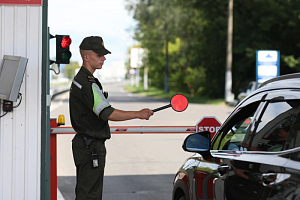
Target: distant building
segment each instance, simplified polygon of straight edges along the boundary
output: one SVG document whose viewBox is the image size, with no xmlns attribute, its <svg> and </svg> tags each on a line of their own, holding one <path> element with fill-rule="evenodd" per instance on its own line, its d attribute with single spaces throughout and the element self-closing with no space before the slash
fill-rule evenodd
<svg viewBox="0 0 300 200">
<path fill-rule="evenodd" d="M 105 66 L 105 64 L 101 70 L 96 70 L 95 74 L 94 75 L 101 80 L 112 79 L 116 79 L 121 80 L 125 79 L 126 73 L 127 75 L 127 70 L 124 62 L 122 61 L 112 61 L 110 65 L 109 66 Z"/>
</svg>

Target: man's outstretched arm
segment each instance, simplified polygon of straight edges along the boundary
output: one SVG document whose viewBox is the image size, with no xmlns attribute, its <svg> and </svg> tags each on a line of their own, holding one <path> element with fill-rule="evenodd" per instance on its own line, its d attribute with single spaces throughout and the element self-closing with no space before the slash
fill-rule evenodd
<svg viewBox="0 0 300 200">
<path fill-rule="evenodd" d="M 144 119 L 148 120 L 153 114 L 153 111 L 147 108 L 146 108 L 139 111 L 126 111 L 115 109 L 108 118 L 108 120 L 115 121 L 123 121 L 133 119 Z"/>
</svg>

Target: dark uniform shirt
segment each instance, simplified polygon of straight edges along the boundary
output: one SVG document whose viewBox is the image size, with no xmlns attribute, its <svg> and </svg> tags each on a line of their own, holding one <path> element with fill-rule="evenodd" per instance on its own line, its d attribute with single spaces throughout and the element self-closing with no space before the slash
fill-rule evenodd
<svg viewBox="0 0 300 200">
<path fill-rule="evenodd" d="M 75 131 L 76 132 L 95 139 L 108 139 L 111 137 L 110 130 L 108 122 L 108 118 L 114 110 L 109 103 L 103 94 L 102 87 L 99 81 L 85 68 L 81 66 L 81 68 L 75 77 L 72 83 L 70 90 L 70 96 L 69 100 L 70 114 L 71 123 Z"/>
</svg>

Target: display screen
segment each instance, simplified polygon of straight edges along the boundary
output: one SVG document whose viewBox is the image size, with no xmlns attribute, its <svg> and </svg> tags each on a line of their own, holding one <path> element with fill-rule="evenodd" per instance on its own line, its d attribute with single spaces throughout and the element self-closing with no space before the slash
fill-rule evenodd
<svg viewBox="0 0 300 200">
<path fill-rule="evenodd" d="M 21 85 L 26 67 L 27 65 L 28 59 L 23 57 L 17 56 L 11 56 L 5 55 L 3 58 L 2 63 L 0 67 L 0 99 L 3 99 L 11 101 L 16 101 Z"/>
<path fill-rule="evenodd" d="M 11 92 L 11 88 L 12 88 L 16 73 L 17 73 L 18 61 L 14 60 L 4 60 L 3 65 L 0 70 L 0 93 L 1 95 L 5 95 L 7 97 L 9 96 Z"/>
</svg>

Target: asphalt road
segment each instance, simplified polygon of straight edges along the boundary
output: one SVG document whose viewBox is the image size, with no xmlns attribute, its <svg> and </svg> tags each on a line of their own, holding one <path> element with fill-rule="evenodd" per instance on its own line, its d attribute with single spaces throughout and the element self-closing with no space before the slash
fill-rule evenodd
<svg viewBox="0 0 300 200">
<path fill-rule="evenodd" d="M 103 200 L 152 200 L 154 199 L 167 200 L 171 199 L 172 193 L 172 182 L 175 174 L 186 158 L 192 155 L 192 153 L 184 152 L 181 147 L 183 141 L 187 134 L 140 134 L 136 135 L 126 134 L 114 134 L 111 139 L 106 142 L 107 154 L 104 182 L 104 189 Z M 175 112 L 170 108 L 157 112 L 148 120 L 132 120 L 121 122 L 110 122 L 110 125 L 117 126 L 127 126 L 131 125 L 142 126 L 194 126 L 204 116 L 216 116 L 220 123 L 224 121 L 233 108 L 223 105 L 215 106 L 211 105 L 189 104 L 188 108 L 183 112 Z M 71 142 L 73 135 L 58 135 L 57 144 L 57 164 L 58 188 L 65 200 L 75 199 L 74 189 L 76 184 L 75 175 L 75 168 L 72 155 L 71 146 Z M 109 101 L 113 107 L 124 110 L 139 110 L 146 107 L 152 109 L 168 104 L 170 100 L 167 100 L 145 97 L 125 92 L 122 88 L 126 82 L 117 83 L 103 84 L 104 90 L 109 92 Z M 55 118 L 61 114 L 65 115 L 66 122 L 66 126 L 71 126 L 69 118 L 68 93 L 64 93 L 57 96 L 52 100 L 50 109 L 51 118 Z"/>
</svg>

